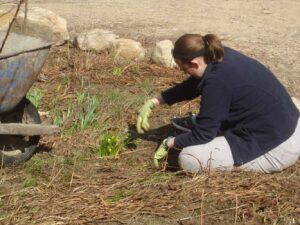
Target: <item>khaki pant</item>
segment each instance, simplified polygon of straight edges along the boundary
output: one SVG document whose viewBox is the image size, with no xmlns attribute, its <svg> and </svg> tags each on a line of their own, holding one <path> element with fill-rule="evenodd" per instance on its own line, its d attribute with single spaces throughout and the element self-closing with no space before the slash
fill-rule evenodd
<svg viewBox="0 0 300 225">
<path fill-rule="evenodd" d="M 220 136 L 208 143 L 184 148 L 179 155 L 179 164 L 183 170 L 190 172 L 197 173 L 207 169 L 230 170 L 234 170 L 234 163 L 231 151 L 228 143 L 225 137 Z M 296 129 L 292 136 L 284 142 L 275 148 L 263 155 L 239 167 L 239 169 L 266 173 L 279 172 L 292 165 L 297 161 L 300 155 L 300 117 Z"/>
</svg>

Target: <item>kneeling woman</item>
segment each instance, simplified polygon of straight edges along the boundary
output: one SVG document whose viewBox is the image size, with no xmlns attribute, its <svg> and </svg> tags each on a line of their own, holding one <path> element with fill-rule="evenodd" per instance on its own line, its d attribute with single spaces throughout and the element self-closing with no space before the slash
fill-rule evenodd
<svg viewBox="0 0 300 225">
<path fill-rule="evenodd" d="M 167 149 L 175 147 L 182 148 L 179 158 L 179 164 L 183 170 L 191 172 L 200 172 L 208 167 L 212 169 L 222 169 L 231 170 L 236 167 L 246 170 L 258 171 L 268 173 L 283 170 L 296 162 L 300 154 L 300 131 L 299 112 L 285 88 L 267 68 L 259 62 L 228 47 L 224 47 L 216 35 L 209 34 L 204 36 L 193 34 L 185 34 L 175 42 L 173 56 L 179 68 L 190 75 L 188 79 L 176 86 L 164 91 L 158 96 L 147 101 L 140 110 L 137 123 L 137 132 L 142 133 L 149 128 L 148 117 L 153 107 L 165 103 L 169 105 L 185 100 L 191 100 L 201 95 L 200 110 L 195 117 L 195 123 L 190 132 L 183 133 L 175 137 L 170 137 L 163 141 L 153 157 L 156 165 L 167 155 Z M 216 136 L 221 130 L 222 136 Z"/>
</svg>

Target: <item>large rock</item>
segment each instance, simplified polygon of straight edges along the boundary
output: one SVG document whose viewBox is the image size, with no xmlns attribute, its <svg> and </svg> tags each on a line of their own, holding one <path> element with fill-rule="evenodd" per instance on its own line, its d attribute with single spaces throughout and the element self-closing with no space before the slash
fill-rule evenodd
<svg viewBox="0 0 300 225">
<path fill-rule="evenodd" d="M 75 45 L 81 49 L 84 50 L 91 50 L 99 52 L 103 51 L 108 50 L 117 37 L 117 35 L 116 35 L 110 31 L 98 29 L 94 29 L 92 30 L 86 31 L 79 34 L 75 39 Z"/>
<path fill-rule="evenodd" d="M 67 28 L 67 24 L 66 20 L 49 10 L 37 7 L 28 8 L 27 15 L 27 19 L 25 32 L 27 35 L 37 37 L 53 42 L 58 45 L 65 43 L 69 38 L 69 34 Z M 0 11 L 0 30 L 7 30 L 9 23 L 12 19 L 15 14 L 11 12 L 6 14 L 6 11 Z M 24 11 L 20 11 L 18 15 L 12 28 L 12 32 L 21 33 L 23 28 L 24 22 Z"/>
<path fill-rule="evenodd" d="M 292 97 L 292 99 L 294 103 L 300 112 L 300 100 L 295 97 Z"/>
<path fill-rule="evenodd" d="M 151 56 L 151 60 L 155 63 L 166 67 L 172 68 L 176 66 L 176 64 L 171 53 L 171 49 L 172 50 L 174 46 L 172 42 L 169 40 L 165 40 L 163 41 L 157 42 L 155 48 L 154 48 Z"/>
<path fill-rule="evenodd" d="M 114 58 L 117 60 L 131 60 L 140 61 L 144 59 L 146 50 L 142 47 L 141 43 L 130 39 L 116 39 L 113 43 L 110 49 L 110 53 L 113 54 Z"/>
</svg>

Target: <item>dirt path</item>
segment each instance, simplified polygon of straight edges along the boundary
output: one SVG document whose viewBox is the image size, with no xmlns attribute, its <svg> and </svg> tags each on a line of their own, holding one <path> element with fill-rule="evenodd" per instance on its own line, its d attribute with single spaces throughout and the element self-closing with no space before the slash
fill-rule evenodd
<svg viewBox="0 0 300 225">
<path fill-rule="evenodd" d="M 234 0 L 188 0 L 184 1 L 170 0 L 101 0 L 42 0 L 30 0 L 31 5 L 49 9 L 66 18 L 70 32 L 72 36 L 81 31 L 90 28 L 101 28 L 113 30 L 122 37 L 127 37 L 139 40 L 146 40 L 151 44 L 157 40 L 167 38 L 174 39 L 185 32 L 206 33 L 214 33 L 219 34 L 226 44 L 239 49 L 258 58 L 270 67 L 291 91 L 293 95 L 300 97 L 297 87 L 299 86 L 300 67 L 296 60 L 300 57 L 300 0 L 278 0 L 270 1 L 254 0 L 250 1 Z"/>
</svg>

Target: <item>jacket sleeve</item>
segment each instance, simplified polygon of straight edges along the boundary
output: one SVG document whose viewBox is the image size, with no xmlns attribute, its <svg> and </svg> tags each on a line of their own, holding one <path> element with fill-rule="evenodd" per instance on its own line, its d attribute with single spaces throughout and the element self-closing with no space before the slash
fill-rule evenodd
<svg viewBox="0 0 300 225">
<path fill-rule="evenodd" d="M 196 118 L 196 125 L 191 132 L 181 134 L 175 137 L 175 145 L 181 148 L 194 145 L 204 144 L 210 141 L 215 138 L 220 127 L 222 121 L 226 119 L 229 111 L 231 100 L 231 92 L 230 88 L 226 86 L 223 82 L 217 79 L 212 79 L 210 80 L 206 80 L 203 87 L 200 112 Z"/>
<path fill-rule="evenodd" d="M 186 100 L 190 100 L 200 96 L 200 92 L 197 88 L 198 83 L 201 81 L 191 76 L 188 79 L 177 85 L 167 90 L 162 92 L 161 94 L 165 102 L 169 105 L 171 105 L 178 102 Z"/>
</svg>

